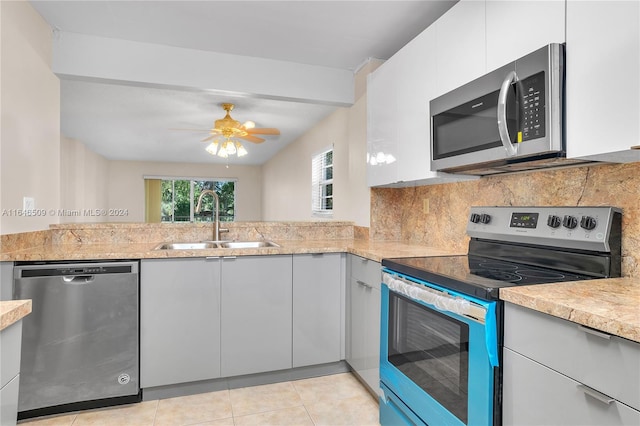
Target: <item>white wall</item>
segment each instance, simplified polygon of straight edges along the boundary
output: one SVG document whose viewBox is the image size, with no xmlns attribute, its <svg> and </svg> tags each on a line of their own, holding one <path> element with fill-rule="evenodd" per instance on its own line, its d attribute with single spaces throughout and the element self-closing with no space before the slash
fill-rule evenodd
<svg viewBox="0 0 640 426">
<path fill-rule="evenodd" d="M 14 216 L 12 212 L 23 209 L 23 197 L 34 197 L 36 209 L 57 210 L 60 206 L 60 89 L 58 78 L 51 72 L 51 29 L 27 1 L 0 1 L 0 52 L 1 56 L 0 75 L 0 210 L 5 213 L 0 218 L 0 233 L 5 234 L 46 229 L 50 223 L 58 223 L 56 215 L 44 215 L 28 217 Z"/>
<path fill-rule="evenodd" d="M 347 130 L 348 108 L 337 108 L 335 112 L 331 114 L 309 131 L 277 154 L 269 161 L 263 165 L 263 180 L 262 184 L 263 198 L 263 220 L 268 221 L 304 221 L 316 219 L 311 215 L 311 166 L 312 156 L 333 144 L 334 148 L 333 162 L 334 190 L 334 219 L 344 218 L 344 204 L 339 201 L 344 198 L 341 191 L 346 182 L 347 176 L 346 170 L 347 158 Z"/>
<path fill-rule="evenodd" d="M 370 191 L 366 182 L 366 93 L 359 84 L 360 98 L 351 108 L 339 108 L 308 132 L 280 152 L 263 166 L 263 220 L 268 221 L 299 220 L 314 220 L 311 211 L 311 156 L 334 143 L 334 213 L 332 219 L 352 221 L 357 225 L 366 227 L 370 226 Z M 362 70 L 363 75 L 375 69 L 382 61 L 373 61 L 371 65 Z"/>
<path fill-rule="evenodd" d="M 192 177 L 209 178 L 237 178 L 235 203 L 236 221 L 262 221 L 262 188 L 261 184 L 262 170 L 261 166 L 230 166 L 207 164 L 167 163 L 153 162 L 122 161 L 109 161 L 108 208 L 115 209 L 128 209 L 128 216 L 108 218 L 110 222 L 145 222 L 145 211 L 144 176 Z"/>
<path fill-rule="evenodd" d="M 59 214 L 60 223 L 108 221 L 109 216 L 93 216 L 84 214 L 85 209 L 95 210 L 100 209 L 108 209 L 109 160 L 92 151 L 79 141 L 61 136 L 61 150 L 60 154 L 61 160 L 60 164 L 61 170 L 61 209 L 72 214 Z M 79 216 L 73 216 L 77 212 Z"/>
</svg>

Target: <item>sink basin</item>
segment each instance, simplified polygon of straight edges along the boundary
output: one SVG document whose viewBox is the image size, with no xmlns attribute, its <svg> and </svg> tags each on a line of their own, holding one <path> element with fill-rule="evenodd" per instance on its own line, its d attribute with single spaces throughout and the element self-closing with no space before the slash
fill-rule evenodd
<svg viewBox="0 0 640 426">
<path fill-rule="evenodd" d="M 220 242 L 218 247 L 225 248 L 231 248 L 235 249 L 252 248 L 275 247 L 279 247 L 279 245 L 271 241 L 227 241 L 225 242 Z"/>
<path fill-rule="evenodd" d="M 279 245 L 271 241 L 205 241 L 201 242 L 187 242 L 163 243 L 154 248 L 157 250 L 188 250 L 211 249 L 221 248 L 238 249 L 252 248 L 275 247 L 280 247 Z"/>
<path fill-rule="evenodd" d="M 176 243 L 165 243 L 161 244 L 154 249 L 159 250 L 186 250 L 209 249 L 219 248 L 218 243 L 212 242 L 188 243 L 182 242 Z"/>
</svg>

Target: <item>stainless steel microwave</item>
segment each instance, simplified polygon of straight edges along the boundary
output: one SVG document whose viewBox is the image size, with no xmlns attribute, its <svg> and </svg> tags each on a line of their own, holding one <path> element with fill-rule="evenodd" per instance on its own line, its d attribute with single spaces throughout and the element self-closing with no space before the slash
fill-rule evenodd
<svg viewBox="0 0 640 426">
<path fill-rule="evenodd" d="M 563 122 L 564 108 L 564 44 L 551 44 L 430 101 L 431 121 L 431 170 L 463 174 L 484 175 L 562 165 L 566 165 Z"/>
</svg>

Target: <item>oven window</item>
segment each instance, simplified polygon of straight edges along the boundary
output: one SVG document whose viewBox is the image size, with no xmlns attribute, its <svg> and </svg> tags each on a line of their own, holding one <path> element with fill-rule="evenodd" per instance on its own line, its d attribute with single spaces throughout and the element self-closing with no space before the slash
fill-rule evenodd
<svg viewBox="0 0 640 426">
<path fill-rule="evenodd" d="M 448 410 L 466 424 L 468 416 L 468 381 L 469 327 L 465 323 L 428 308 L 394 292 L 390 292 L 389 299 L 388 361 Z"/>
</svg>

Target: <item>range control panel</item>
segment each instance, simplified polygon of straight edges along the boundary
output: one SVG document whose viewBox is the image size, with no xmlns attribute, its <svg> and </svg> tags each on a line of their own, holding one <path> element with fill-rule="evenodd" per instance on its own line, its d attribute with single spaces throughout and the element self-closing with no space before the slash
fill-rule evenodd
<svg viewBox="0 0 640 426">
<path fill-rule="evenodd" d="M 619 238 L 621 223 L 621 210 L 610 206 L 580 207 L 517 207 L 509 206 L 507 207 L 472 207 L 467 225 L 467 234 L 471 237 L 499 241 L 505 241 L 565 248 L 572 248 L 606 252 L 610 250 L 609 241 L 612 233 L 617 233 Z"/>
</svg>

